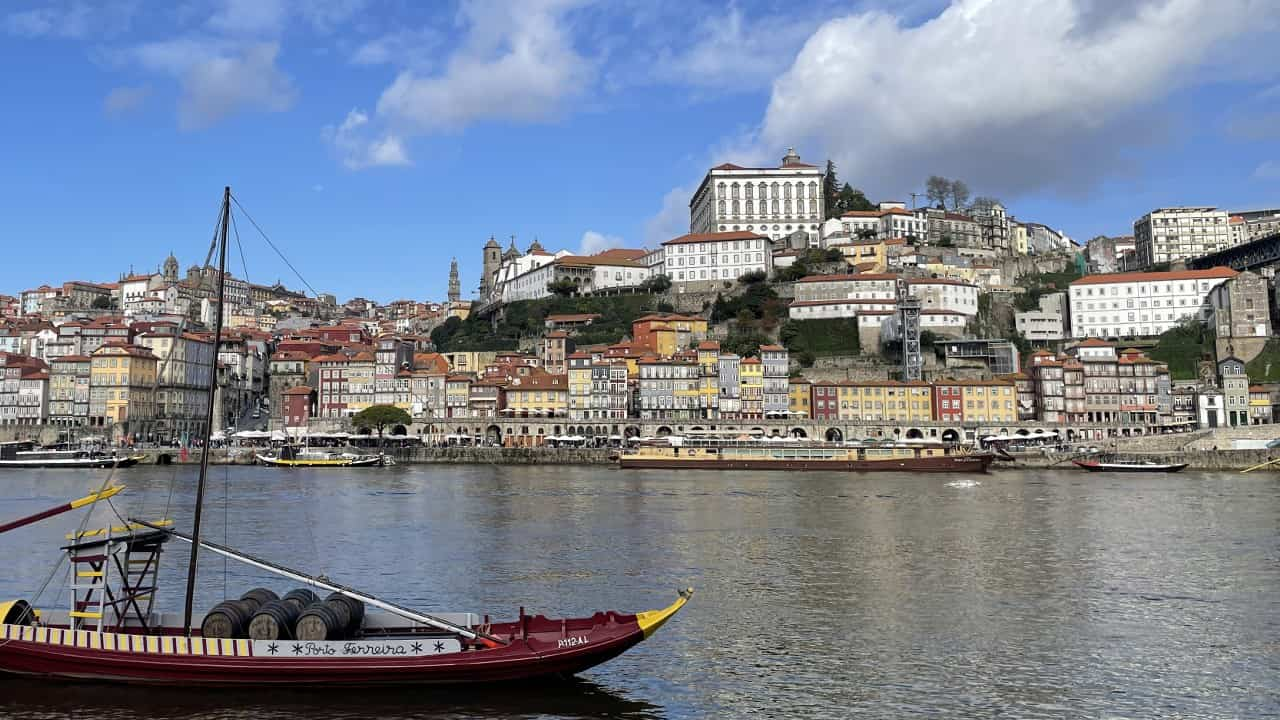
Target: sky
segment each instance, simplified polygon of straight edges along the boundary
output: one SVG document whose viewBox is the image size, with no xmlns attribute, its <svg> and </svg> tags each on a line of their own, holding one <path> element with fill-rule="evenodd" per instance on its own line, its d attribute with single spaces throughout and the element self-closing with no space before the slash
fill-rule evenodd
<svg viewBox="0 0 1280 720">
<path fill-rule="evenodd" d="M 127 271 L 153 272 L 172 250 L 184 268 L 205 258 L 224 184 L 315 291 L 376 299 L 443 299 L 450 258 L 459 259 L 465 296 L 477 289 L 481 247 L 489 237 L 579 252 L 655 245 L 687 231 L 689 194 L 715 163 L 776 165 L 789 146 L 814 165 L 833 159 L 840 177 L 876 200 L 905 200 L 933 174 L 964 179 L 975 194 L 999 197 L 1018 219 L 1048 224 L 1082 241 L 1099 234 L 1129 234 L 1135 218 L 1160 205 L 1212 205 L 1235 210 L 1280 207 L 1280 17 L 1272 0 L 1027 0 L 736 2 L 633 0 L 471 0 L 424 3 L 407 0 L 179 0 L 7 0 L 0 9 L 0 294 L 73 279 L 111 281 Z M 242 216 L 229 268 L 255 282 L 303 285 Z"/>
</svg>

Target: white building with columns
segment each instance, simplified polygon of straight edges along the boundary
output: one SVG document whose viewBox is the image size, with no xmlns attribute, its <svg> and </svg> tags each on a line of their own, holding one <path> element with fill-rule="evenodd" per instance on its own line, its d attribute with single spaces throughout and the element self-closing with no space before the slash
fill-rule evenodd
<svg viewBox="0 0 1280 720">
<path fill-rule="evenodd" d="M 818 246 L 820 225 L 826 213 L 822 189 L 825 173 L 823 168 L 802 162 L 790 147 L 777 168 L 753 168 L 727 163 L 711 168 L 690 200 L 690 233 L 695 234 L 738 232 L 758 233 L 777 242 L 797 231 L 806 232 L 810 246 Z"/>
</svg>

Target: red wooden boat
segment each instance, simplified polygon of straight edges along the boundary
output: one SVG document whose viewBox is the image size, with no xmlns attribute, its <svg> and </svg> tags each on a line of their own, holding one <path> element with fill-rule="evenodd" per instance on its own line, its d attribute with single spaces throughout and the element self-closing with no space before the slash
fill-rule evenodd
<svg viewBox="0 0 1280 720">
<path fill-rule="evenodd" d="M 515 621 L 491 623 L 487 617 L 471 614 L 431 615 L 397 605 L 321 576 L 300 571 L 199 539 L 216 384 L 215 352 L 209 366 L 208 412 L 191 535 L 158 524 L 131 519 L 122 526 L 72 533 L 63 549 L 72 568 L 68 609 L 36 610 L 24 600 L 0 602 L 0 672 L 42 678 L 176 686 L 341 686 L 479 683 L 571 675 L 610 660 L 653 634 L 689 600 L 691 588 L 662 610 L 635 613 L 599 612 L 587 617 L 553 619 L 520 611 Z M 256 589 L 197 618 L 192 611 L 199 550 L 204 549 L 331 594 L 324 602 L 308 589 L 297 589 L 280 598 L 267 589 Z M 163 545 L 174 539 L 191 544 L 184 610 L 181 620 L 156 611 L 153 605 Z M 228 227 L 232 197 L 225 189 L 219 237 L 215 236 L 219 277 L 214 346 L 220 346 Z M 94 494 L 0 526 L 0 533 L 107 499 L 120 492 L 109 477 Z"/>
</svg>

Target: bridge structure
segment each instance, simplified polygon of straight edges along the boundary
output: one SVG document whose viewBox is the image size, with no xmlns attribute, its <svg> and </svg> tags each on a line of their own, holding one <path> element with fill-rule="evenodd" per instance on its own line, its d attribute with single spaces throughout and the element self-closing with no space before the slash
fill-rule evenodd
<svg viewBox="0 0 1280 720">
<path fill-rule="evenodd" d="M 1269 266 L 1280 265 L 1280 233 L 1276 233 L 1186 261 L 1187 268 L 1197 270 L 1223 266 L 1232 268 L 1237 271 L 1254 270 Z"/>
</svg>

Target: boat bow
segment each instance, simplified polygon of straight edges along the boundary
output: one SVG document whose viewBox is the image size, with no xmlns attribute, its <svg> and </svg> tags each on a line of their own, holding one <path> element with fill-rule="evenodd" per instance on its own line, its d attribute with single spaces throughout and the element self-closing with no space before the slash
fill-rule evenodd
<svg viewBox="0 0 1280 720">
<path fill-rule="evenodd" d="M 687 588 L 679 591 L 679 597 L 670 605 L 660 610 L 656 610 L 640 612 L 635 615 L 636 621 L 646 640 L 681 609 L 693 595 L 693 588 Z"/>
</svg>

